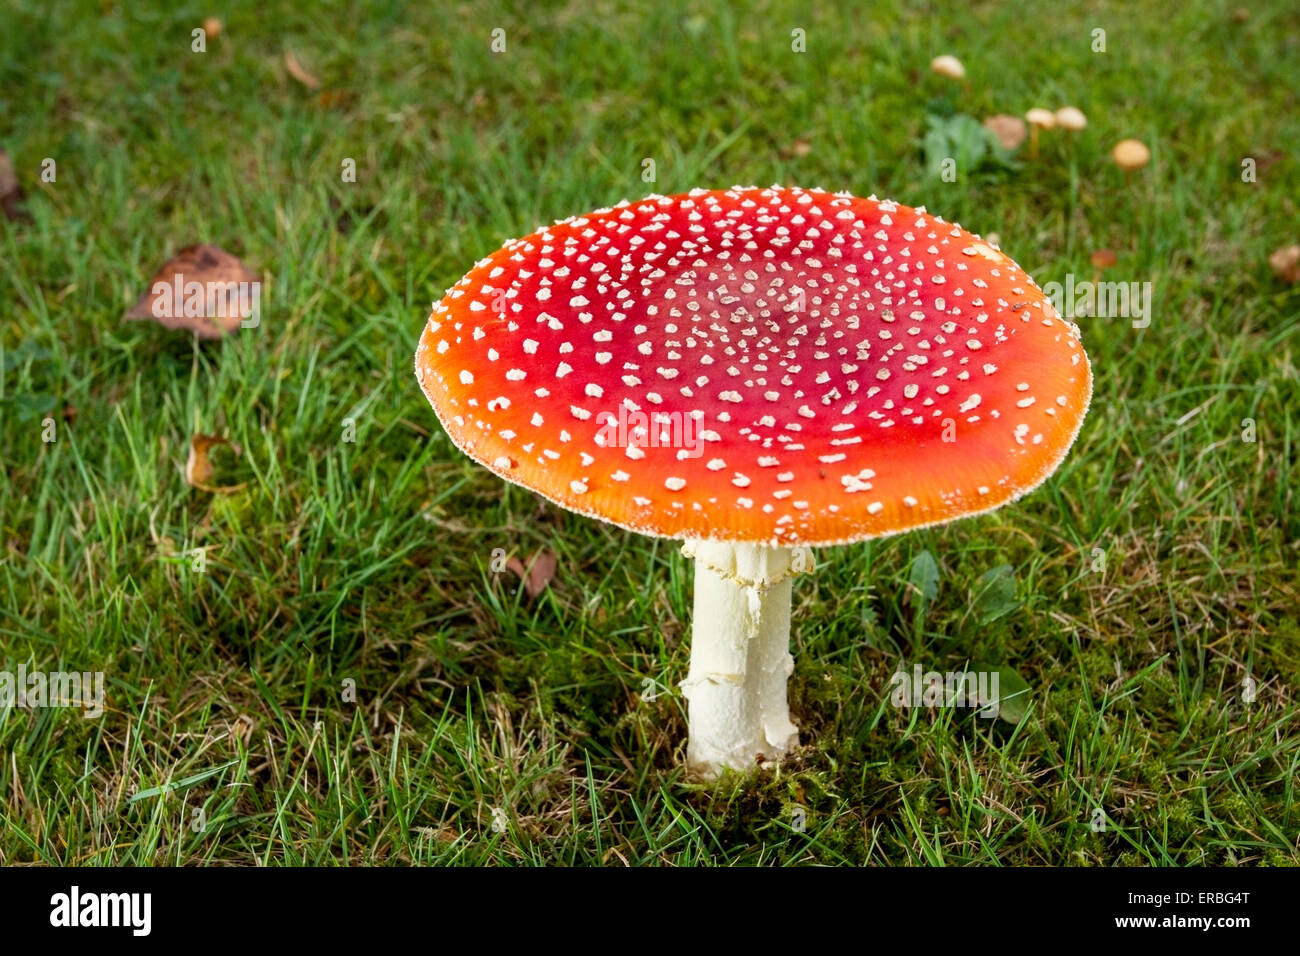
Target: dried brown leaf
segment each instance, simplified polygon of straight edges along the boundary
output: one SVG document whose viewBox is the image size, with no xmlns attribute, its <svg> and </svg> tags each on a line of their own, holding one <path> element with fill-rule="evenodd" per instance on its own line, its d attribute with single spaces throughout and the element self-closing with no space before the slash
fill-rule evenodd
<svg viewBox="0 0 1300 956">
<path fill-rule="evenodd" d="M 200 338 L 219 338 L 238 329 L 244 320 L 252 318 L 260 303 L 260 280 L 240 259 L 213 244 L 198 244 L 185 247 L 159 269 L 150 282 L 149 290 L 123 315 L 125 319 L 153 319 L 169 329 L 187 329 Z"/>
<path fill-rule="evenodd" d="M 1251 157 L 1255 160 L 1257 173 L 1262 174 L 1275 164 L 1287 157 L 1287 153 L 1283 151 L 1269 148 L 1251 154 Z"/>
<path fill-rule="evenodd" d="M 812 146 L 809 140 L 802 138 L 797 138 L 781 149 L 781 155 L 785 158 L 801 158 L 809 155 L 812 151 Z"/>
<path fill-rule="evenodd" d="M 983 121 L 983 125 L 993 133 L 1006 150 L 1016 150 L 1025 140 L 1027 131 L 1025 121 L 1019 117 L 1006 114 L 999 114 L 988 117 Z"/>
<path fill-rule="evenodd" d="M 16 175 L 12 161 L 5 151 L 0 150 L 0 210 L 7 219 L 16 220 L 25 216 L 18 205 L 24 197 Z"/>
<path fill-rule="evenodd" d="M 506 566 L 522 580 L 529 596 L 534 599 L 546 588 L 556 572 L 557 564 L 556 555 L 549 551 L 540 551 L 534 554 L 527 569 L 517 557 L 508 558 Z"/>
<path fill-rule="evenodd" d="M 292 51 L 286 51 L 284 55 L 284 64 L 286 69 L 292 77 L 309 90 L 315 91 L 320 88 L 321 84 L 319 80 L 301 64 Z"/>
<path fill-rule="evenodd" d="M 351 104 L 355 98 L 355 94 L 346 90 L 323 90 L 316 96 L 314 101 L 316 106 L 325 109 L 343 108 Z"/>
<path fill-rule="evenodd" d="M 1300 281 L 1300 245 L 1292 245 L 1278 249 L 1269 256 L 1270 265 L 1275 276 L 1289 284 L 1294 284 Z"/>
<path fill-rule="evenodd" d="M 228 446 L 237 457 L 242 453 L 238 445 L 222 437 L 202 434 L 196 434 L 191 437 L 189 454 L 186 462 L 185 475 L 187 483 L 202 490 L 215 493 L 230 493 L 242 489 L 244 484 L 229 486 L 215 486 L 210 483 L 214 472 L 209 453 L 212 448 L 218 446 Z"/>
</svg>

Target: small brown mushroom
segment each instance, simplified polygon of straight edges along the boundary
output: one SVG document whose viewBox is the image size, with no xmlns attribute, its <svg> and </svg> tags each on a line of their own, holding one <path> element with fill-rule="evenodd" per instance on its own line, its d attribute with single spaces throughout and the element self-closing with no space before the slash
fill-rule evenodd
<svg viewBox="0 0 1300 956">
<path fill-rule="evenodd" d="M 1150 151 L 1146 145 L 1136 139 L 1125 139 L 1117 143 L 1113 148 L 1111 154 L 1113 161 L 1125 172 L 1126 182 L 1130 184 L 1133 172 L 1147 165 L 1150 159 Z"/>
<path fill-rule="evenodd" d="M 1096 298 L 1103 271 L 1117 264 L 1118 258 L 1115 252 L 1108 248 L 1102 248 L 1093 252 L 1090 257 L 1090 261 L 1094 269 L 1092 276 L 1092 288 L 1087 306 L 1087 315 L 1093 315 Z"/>
<path fill-rule="evenodd" d="M 1093 280 L 1094 284 L 1100 281 L 1102 270 L 1112 267 L 1118 263 L 1118 257 L 1114 251 L 1108 248 L 1102 248 L 1093 252 L 1090 257 L 1091 263 L 1094 267 Z"/>
</svg>

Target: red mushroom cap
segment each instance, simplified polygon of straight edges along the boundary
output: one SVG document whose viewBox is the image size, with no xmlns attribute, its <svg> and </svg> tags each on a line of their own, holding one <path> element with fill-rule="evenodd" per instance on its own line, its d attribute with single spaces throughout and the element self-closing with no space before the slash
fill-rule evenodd
<svg viewBox="0 0 1300 956">
<path fill-rule="evenodd" d="M 817 190 L 738 188 L 629 201 L 563 221 L 511 242 L 480 262 L 435 305 L 416 353 L 416 376 L 453 443 L 492 471 L 571 510 L 649 535 L 820 546 L 885 535 L 989 511 L 1034 489 L 1057 467 L 1075 438 L 1090 402 L 1091 372 L 1077 330 L 1012 260 L 974 235 L 918 208 Z"/>
</svg>

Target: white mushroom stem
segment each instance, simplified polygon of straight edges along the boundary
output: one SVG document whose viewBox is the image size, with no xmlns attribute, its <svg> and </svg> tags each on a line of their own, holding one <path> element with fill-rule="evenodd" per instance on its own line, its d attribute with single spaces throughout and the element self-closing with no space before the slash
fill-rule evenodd
<svg viewBox="0 0 1300 956">
<path fill-rule="evenodd" d="M 688 769 L 696 775 L 713 778 L 725 769 L 748 770 L 763 762 L 778 760 L 798 744 L 798 728 L 790 721 L 786 684 L 794 668 L 790 648 L 792 576 L 813 567 L 811 552 L 805 548 L 772 547 L 760 544 L 693 540 L 686 543 L 682 552 L 696 561 L 689 675 L 680 685 L 689 705 Z"/>
</svg>

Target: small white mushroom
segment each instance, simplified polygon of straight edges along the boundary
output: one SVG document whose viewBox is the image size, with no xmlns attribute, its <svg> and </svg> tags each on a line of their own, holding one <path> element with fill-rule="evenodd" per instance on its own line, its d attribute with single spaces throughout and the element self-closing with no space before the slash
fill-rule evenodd
<svg viewBox="0 0 1300 956">
<path fill-rule="evenodd" d="M 1087 121 L 1083 112 L 1074 106 L 1064 106 L 1055 111 L 1055 124 L 1064 130 L 1077 132 L 1083 130 L 1087 126 Z"/>
<path fill-rule="evenodd" d="M 1056 124 L 1056 115 L 1050 110 L 1035 107 L 1027 111 L 1024 117 L 1030 127 L 1030 157 L 1036 159 L 1038 155 L 1039 129 L 1052 129 Z"/>
<path fill-rule="evenodd" d="M 932 60 L 930 65 L 932 72 L 953 79 L 964 80 L 966 75 L 964 66 L 956 56 L 944 54 L 936 57 Z"/>
</svg>

